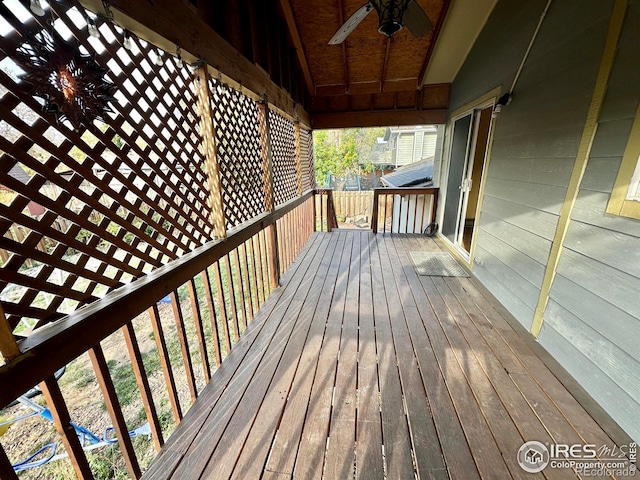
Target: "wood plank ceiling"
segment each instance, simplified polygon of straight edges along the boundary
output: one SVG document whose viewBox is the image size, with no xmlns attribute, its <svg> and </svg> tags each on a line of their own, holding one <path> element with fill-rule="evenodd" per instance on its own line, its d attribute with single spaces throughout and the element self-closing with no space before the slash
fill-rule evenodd
<svg viewBox="0 0 640 480">
<path fill-rule="evenodd" d="M 378 32 L 378 17 L 375 11 L 371 12 L 341 45 L 328 45 L 328 41 L 344 22 L 363 4 L 363 0 L 281 0 L 282 7 L 301 64 L 306 70 L 307 85 L 313 98 L 311 109 L 314 114 L 342 112 L 357 112 L 406 109 L 415 110 L 446 109 L 448 103 L 449 85 L 428 85 L 421 91 L 420 84 L 449 5 L 449 0 L 416 0 L 425 11 L 434 25 L 434 29 L 421 38 L 416 38 L 405 28 L 389 39 Z"/>
<path fill-rule="evenodd" d="M 451 0 L 415 0 L 425 10 L 435 28 L 421 38 L 415 38 L 404 28 L 390 39 L 379 33 L 377 12 L 372 11 L 341 45 L 328 45 L 328 41 L 340 27 L 367 0 L 227 0 L 216 2 L 205 0 L 108 0 L 109 5 L 119 25 L 169 51 L 179 43 L 187 60 L 203 59 L 235 83 L 246 87 L 260 97 L 267 95 L 270 102 L 314 128 L 340 128 L 356 126 L 401 125 L 445 123 L 450 90 L 450 83 L 421 85 Z M 93 12 L 105 11 L 100 0 L 79 0 Z"/>
</svg>

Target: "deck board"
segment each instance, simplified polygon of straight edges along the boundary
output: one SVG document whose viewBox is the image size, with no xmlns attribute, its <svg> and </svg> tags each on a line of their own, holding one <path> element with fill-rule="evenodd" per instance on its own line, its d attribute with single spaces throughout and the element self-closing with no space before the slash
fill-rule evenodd
<svg viewBox="0 0 640 480">
<path fill-rule="evenodd" d="M 614 444 L 508 321 L 499 305 L 471 279 L 417 276 L 407 253 L 412 250 L 441 250 L 436 240 L 413 236 L 376 235 L 358 230 L 314 234 L 255 318 L 145 474 L 144 479 L 311 479 L 500 478 L 576 478 L 572 471 L 548 469 L 535 476 L 522 471 L 516 461 L 516 453 L 523 441 Z"/>
<path fill-rule="evenodd" d="M 380 391 L 385 393 L 380 398 L 380 402 L 386 469 L 389 478 L 411 478 L 414 472 L 411 443 L 407 441 L 409 437 L 409 428 L 405 412 L 406 408 L 398 408 L 404 404 L 404 399 L 398 367 L 397 357 L 391 329 L 391 320 L 382 275 L 382 269 L 378 249 L 377 242 L 371 241 L 370 254 L 372 281 L 374 318 L 376 331 L 376 346 L 378 358 L 378 374 Z"/>
<path fill-rule="evenodd" d="M 376 356 L 376 346 L 371 269 L 371 261 L 368 236 L 360 235 L 360 283 L 359 324 L 357 370 L 357 412 L 355 457 L 357 461 L 356 478 L 362 479 L 377 478 L 382 478 L 384 474 L 384 467 L 382 453 L 382 425 L 379 402 L 380 394 Z"/>
</svg>

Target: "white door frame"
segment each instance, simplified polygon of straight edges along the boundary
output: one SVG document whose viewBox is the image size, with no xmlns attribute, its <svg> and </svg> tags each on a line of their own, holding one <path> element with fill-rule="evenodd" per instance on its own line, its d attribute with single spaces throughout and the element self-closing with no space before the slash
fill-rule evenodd
<svg viewBox="0 0 640 480">
<path fill-rule="evenodd" d="M 499 88 L 453 112 L 447 124 L 448 137 L 446 141 L 447 150 L 446 155 L 447 161 L 441 177 L 445 182 L 440 187 L 440 191 L 444 196 L 439 200 L 439 204 L 444 206 L 446 202 L 446 189 L 449 179 L 449 171 L 451 163 L 451 155 L 453 140 L 452 132 L 456 121 L 470 114 L 473 115 L 471 124 L 472 132 L 465 159 L 463 183 L 472 178 L 474 161 L 470 163 L 471 157 L 477 145 L 480 116 L 478 112 L 494 106 L 500 92 Z M 472 264 L 472 255 L 474 248 L 475 238 L 472 238 L 472 244 L 468 253 L 462 246 L 462 238 L 464 231 L 464 224 L 461 220 L 462 214 L 466 214 L 470 185 L 464 185 L 468 187 L 461 194 L 458 208 L 456 228 L 454 236 L 455 242 L 450 241 L 441 231 L 445 210 L 443 206 L 439 218 L 439 236 L 447 246 L 451 249 L 471 268 Z M 480 191 L 482 195 L 486 172 L 488 151 L 491 145 L 488 140 L 484 154 L 485 158 L 481 180 Z M 475 219 L 479 219 L 477 214 L 480 210 L 481 199 L 479 199 Z M 492 132 L 493 120 L 488 131 Z"/>
</svg>

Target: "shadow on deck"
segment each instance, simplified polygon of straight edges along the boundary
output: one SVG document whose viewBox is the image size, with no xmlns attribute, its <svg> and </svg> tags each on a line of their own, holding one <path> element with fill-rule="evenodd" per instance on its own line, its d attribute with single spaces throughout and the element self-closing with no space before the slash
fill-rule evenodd
<svg viewBox="0 0 640 480">
<path fill-rule="evenodd" d="M 143 478 L 197 478 L 284 479 L 288 478 L 375 479 L 450 478 L 454 479 L 549 478 L 576 478 L 574 471 L 548 468 L 538 475 L 524 472 L 517 462 L 517 451 L 525 441 L 610 445 L 614 443 L 560 382 L 503 315 L 500 307 L 470 278 L 417 276 L 407 253 L 411 250 L 440 250 L 437 241 L 415 236 L 374 235 L 370 232 L 315 233 L 235 347 L 161 451 Z"/>
</svg>

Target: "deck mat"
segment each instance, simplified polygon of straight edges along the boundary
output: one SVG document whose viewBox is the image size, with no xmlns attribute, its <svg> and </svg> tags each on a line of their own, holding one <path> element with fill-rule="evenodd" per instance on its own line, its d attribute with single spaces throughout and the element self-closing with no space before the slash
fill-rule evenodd
<svg viewBox="0 0 640 480">
<path fill-rule="evenodd" d="M 410 251 L 409 253 L 417 273 L 423 276 L 436 276 L 459 277 L 469 277 L 468 273 L 449 252 L 444 252 Z"/>
</svg>

